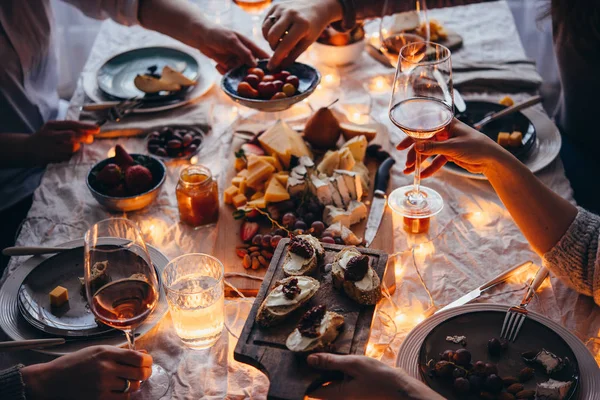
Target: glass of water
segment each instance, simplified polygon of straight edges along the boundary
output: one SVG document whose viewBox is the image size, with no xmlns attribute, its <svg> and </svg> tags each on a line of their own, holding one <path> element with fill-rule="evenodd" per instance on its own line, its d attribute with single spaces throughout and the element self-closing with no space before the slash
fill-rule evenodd
<svg viewBox="0 0 600 400">
<path fill-rule="evenodd" d="M 206 349 L 214 345 L 220 337 L 224 326 L 224 267 L 218 259 L 209 255 L 196 253 L 184 255 L 173 259 L 165 268 L 162 274 L 163 283 L 168 302 L 172 320 L 177 334 L 187 346 L 197 349 Z"/>
</svg>

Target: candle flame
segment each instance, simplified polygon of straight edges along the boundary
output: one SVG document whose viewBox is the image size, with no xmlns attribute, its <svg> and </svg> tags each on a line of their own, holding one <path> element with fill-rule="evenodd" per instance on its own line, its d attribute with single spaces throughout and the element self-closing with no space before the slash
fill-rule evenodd
<svg viewBox="0 0 600 400">
<path fill-rule="evenodd" d="M 193 156 L 190 160 L 190 164 L 194 165 L 198 163 L 198 156 Z"/>
</svg>

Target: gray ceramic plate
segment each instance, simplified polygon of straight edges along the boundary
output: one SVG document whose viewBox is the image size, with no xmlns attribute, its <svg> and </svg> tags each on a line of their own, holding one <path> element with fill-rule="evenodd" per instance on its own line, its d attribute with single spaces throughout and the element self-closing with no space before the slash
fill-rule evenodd
<svg viewBox="0 0 600 400">
<path fill-rule="evenodd" d="M 137 75 L 147 73 L 149 67 L 155 66 L 157 74 L 167 65 L 181 73 L 191 80 L 197 80 L 199 76 L 199 65 L 195 58 L 183 51 L 167 47 L 149 47 L 128 51 L 117 55 L 106 61 L 97 74 L 97 83 L 100 90 L 110 97 L 118 99 L 128 99 L 134 97 L 142 97 L 146 100 L 164 101 L 184 97 L 192 87 L 183 89 L 177 92 L 161 92 L 157 94 L 146 94 L 135 87 L 134 80 Z"/>
<path fill-rule="evenodd" d="M 79 278 L 84 276 L 84 247 L 78 247 L 71 250 L 60 253 L 44 261 L 31 271 L 25 279 L 19 290 L 18 304 L 19 310 L 26 321 L 36 328 L 49 334 L 68 337 L 92 336 L 108 332 L 113 329 L 97 322 L 82 291 L 82 287 Z M 59 285 L 65 287 L 69 294 L 69 301 L 60 307 L 51 307 L 49 299 L 49 292 Z M 157 275 L 158 279 L 160 284 L 160 275 Z"/>
<path fill-rule="evenodd" d="M 24 261 L 5 281 L 0 290 L 0 309 L 4 311 L 0 313 L 0 328 L 13 340 L 24 340 L 54 337 L 35 328 L 24 319 L 18 308 L 18 292 L 27 275 L 45 260 L 56 256 L 49 257 L 45 256 L 34 256 Z M 102 345 L 125 346 L 127 343 L 124 334 L 114 333 L 82 337 L 68 337 L 65 344 L 34 351 L 51 355 L 58 356 L 72 353 L 92 345 Z M 151 315 L 136 329 L 136 339 L 143 337 L 159 322 L 168 310 L 166 298 L 162 286 L 159 301 Z M 148 251 L 156 269 L 160 274 L 169 261 L 158 249 L 148 245 Z M 62 243 L 59 247 L 75 248 L 83 246 L 83 239 Z"/>
</svg>

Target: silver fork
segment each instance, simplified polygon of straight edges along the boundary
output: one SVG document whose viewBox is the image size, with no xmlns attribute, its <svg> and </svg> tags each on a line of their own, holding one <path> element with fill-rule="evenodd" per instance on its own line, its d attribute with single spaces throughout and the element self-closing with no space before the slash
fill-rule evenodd
<svg viewBox="0 0 600 400">
<path fill-rule="evenodd" d="M 527 308 L 535 293 L 549 274 L 548 270 L 544 267 L 541 267 L 532 281 L 519 306 L 510 307 L 506 314 L 501 332 L 501 337 L 509 341 L 515 341 L 526 318 L 528 313 Z"/>
<path fill-rule="evenodd" d="M 123 118 L 129 114 L 133 112 L 143 104 L 141 100 L 127 100 L 107 109 L 107 117 L 103 120 L 98 121 L 96 125 L 101 126 L 110 121 L 113 122 L 119 122 Z"/>
</svg>

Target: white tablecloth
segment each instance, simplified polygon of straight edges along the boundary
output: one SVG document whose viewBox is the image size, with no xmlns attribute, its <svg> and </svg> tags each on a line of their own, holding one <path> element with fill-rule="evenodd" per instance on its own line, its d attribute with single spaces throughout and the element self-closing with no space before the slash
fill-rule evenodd
<svg viewBox="0 0 600 400">
<path fill-rule="evenodd" d="M 540 265 L 540 260 L 532 250 L 487 182 L 468 180 L 442 172 L 425 183 L 442 194 L 446 207 L 433 222 L 428 238 L 408 237 L 402 229 L 401 219 L 394 220 L 393 245 L 395 253 L 391 256 L 389 267 L 396 269 L 397 289 L 392 299 L 381 302 L 375 327 L 367 353 L 393 365 L 396 352 L 406 334 L 423 318 L 432 301 L 439 306 L 447 304 L 511 266 L 529 259 Z M 148 349 L 156 361 L 172 375 L 170 388 L 166 398 L 212 399 L 265 398 L 268 385 L 267 378 L 257 370 L 232 360 L 235 336 L 225 334 L 216 346 L 206 351 L 193 351 L 185 348 L 177 338 L 168 315 L 151 333 L 139 341 L 139 347 Z M 85 185 L 86 174 L 93 163 L 104 158 L 118 140 L 102 140 L 88 146 L 68 163 L 49 166 L 40 187 L 35 193 L 34 202 L 17 241 L 17 245 L 53 245 L 81 237 L 92 224 L 111 215 L 95 202 Z M 520 59 L 525 57 L 510 11 L 504 1 L 431 11 L 431 15 L 464 37 L 464 47 L 455 53 L 454 57 L 472 61 L 496 61 Z M 170 258 L 189 252 L 212 252 L 216 245 L 217 229 L 193 231 L 179 223 L 174 190 L 180 167 L 170 167 L 166 184 L 155 204 L 146 210 L 126 216 L 138 223 L 147 241 L 161 250 Z M 591 298 L 578 295 L 552 277 L 539 292 L 530 307 L 567 327 L 585 342 L 600 363 L 600 313 Z M 199 157 L 217 175 L 223 174 L 232 136 L 230 125 L 235 118 L 248 110 L 234 108 L 216 85 L 195 107 L 203 108 L 213 129 Z M 126 28 L 109 21 L 104 23 L 83 73 L 94 73 L 106 58 L 125 49 L 154 45 L 182 45 L 162 35 L 147 31 L 139 27 Z M 364 54 L 355 64 L 337 71 L 341 79 L 340 91 L 344 101 L 351 101 L 353 94 L 344 89 L 378 75 L 390 76 L 391 72 Z M 486 302 L 517 303 L 522 295 L 526 278 L 534 274 L 537 268 L 532 267 L 482 298 Z M 572 201 L 571 190 L 561 163 L 557 160 L 538 176 L 557 193 Z M 402 136 L 387 120 L 389 93 L 372 94 L 371 116 L 389 127 L 396 142 Z M 233 332 L 240 331 L 252 299 L 227 301 L 228 324 Z M 32 363 L 48 359 L 31 351 L 0 355 L 0 368 L 19 362 Z M 391 188 L 410 184 L 412 177 L 401 174 L 405 153 L 394 152 L 397 162 L 393 170 Z M 145 143 L 140 139 L 119 139 L 129 151 L 143 152 Z M 232 18 L 238 23 L 249 31 L 249 20 L 237 10 Z M 501 93 L 462 93 L 468 97 L 501 98 Z M 22 259 L 11 260 L 8 273 L 17 268 Z M 80 102 L 83 94 L 80 84 L 73 102 Z M 515 94 L 515 99 L 528 94 Z"/>
</svg>

